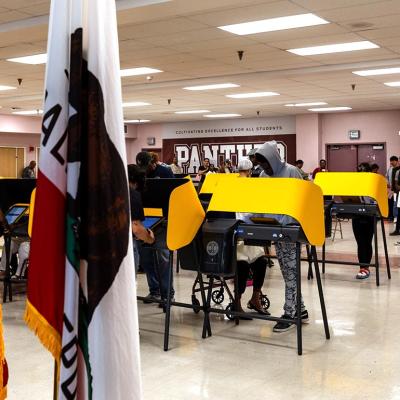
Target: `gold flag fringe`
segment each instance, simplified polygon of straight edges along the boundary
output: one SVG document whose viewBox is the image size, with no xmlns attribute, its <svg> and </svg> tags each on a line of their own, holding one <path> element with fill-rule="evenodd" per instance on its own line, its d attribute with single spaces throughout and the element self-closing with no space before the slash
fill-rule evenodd
<svg viewBox="0 0 400 400">
<path fill-rule="evenodd" d="M 2 319 L 3 321 L 2 314 L 2 307 L 0 304 L 0 362 L 1 366 L 0 375 L 0 400 L 5 400 L 7 396 L 7 386 L 3 387 L 3 367 L 5 364 L 5 351 L 3 335 L 3 328 Z"/>
<path fill-rule="evenodd" d="M 7 387 L 2 387 L 4 388 L 0 389 L 0 400 L 5 400 L 7 397 Z"/>
<path fill-rule="evenodd" d="M 48 349 L 58 363 L 61 353 L 61 338 L 59 334 L 46 320 L 32 304 L 27 300 L 24 318 L 25 322 L 30 329 L 34 332 L 41 342 L 46 349 Z"/>
<path fill-rule="evenodd" d="M 3 318 L 2 311 L 2 307 L 0 304 L 0 362 L 4 362 L 3 361 L 5 357 L 5 352 L 3 334 L 3 324 L 2 322 Z"/>
</svg>

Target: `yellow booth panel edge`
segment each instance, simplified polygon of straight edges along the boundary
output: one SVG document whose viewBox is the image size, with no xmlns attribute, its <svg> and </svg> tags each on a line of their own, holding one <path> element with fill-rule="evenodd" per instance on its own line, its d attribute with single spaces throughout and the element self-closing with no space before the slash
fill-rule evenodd
<svg viewBox="0 0 400 400">
<path fill-rule="evenodd" d="M 260 214 L 280 214 L 290 216 L 297 220 L 304 232 L 309 243 L 313 245 L 322 245 L 325 240 L 324 213 L 323 195 L 320 187 L 310 182 L 292 178 L 242 178 L 235 180 L 224 180 L 220 181 L 214 193 L 209 206 L 208 211 L 215 211 L 238 212 Z"/>
<path fill-rule="evenodd" d="M 317 174 L 314 183 L 321 187 L 324 196 L 350 196 L 369 197 L 375 200 L 378 205 L 380 213 L 384 218 L 388 216 L 387 182 L 381 174 L 379 174 L 368 172 L 323 172 Z"/>
<path fill-rule="evenodd" d="M 214 193 L 215 189 L 219 183 L 220 182 L 226 180 L 232 180 L 230 179 L 239 177 L 239 174 L 233 173 L 229 174 L 217 173 L 210 173 L 208 174 L 207 174 L 203 183 L 200 190 L 200 194 L 206 194 L 204 193 L 210 194 Z"/>
<path fill-rule="evenodd" d="M 205 218 L 205 213 L 199 200 L 194 186 L 192 182 L 188 180 L 188 182 L 174 189 L 170 196 L 169 203 L 167 235 L 167 247 L 171 250 L 177 250 L 191 243 L 194 238 Z"/>
</svg>

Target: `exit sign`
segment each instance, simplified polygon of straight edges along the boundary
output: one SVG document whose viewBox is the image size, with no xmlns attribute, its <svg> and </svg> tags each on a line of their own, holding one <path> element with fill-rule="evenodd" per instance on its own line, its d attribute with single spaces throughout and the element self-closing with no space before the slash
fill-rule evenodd
<svg viewBox="0 0 400 400">
<path fill-rule="evenodd" d="M 351 140 L 355 140 L 360 139 L 360 130 L 349 130 L 348 135 L 349 135 L 349 139 Z"/>
</svg>

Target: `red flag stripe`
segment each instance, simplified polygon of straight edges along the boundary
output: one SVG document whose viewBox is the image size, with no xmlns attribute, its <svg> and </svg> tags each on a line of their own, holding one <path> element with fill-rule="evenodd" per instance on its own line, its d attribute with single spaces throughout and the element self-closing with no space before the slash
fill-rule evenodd
<svg viewBox="0 0 400 400">
<path fill-rule="evenodd" d="M 33 227 L 29 265 L 28 294 L 27 307 L 25 317 L 28 326 L 36 333 L 43 344 L 53 354 L 56 359 L 60 357 L 61 347 L 61 339 L 63 316 L 65 268 L 65 197 L 39 169 L 33 221 Z"/>
</svg>

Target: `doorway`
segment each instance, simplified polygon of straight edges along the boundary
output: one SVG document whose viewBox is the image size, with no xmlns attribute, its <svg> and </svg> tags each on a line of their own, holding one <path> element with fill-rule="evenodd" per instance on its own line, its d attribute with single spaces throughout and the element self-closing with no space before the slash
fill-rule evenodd
<svg viewBox="0 0 400 400">
<path fill-rule="evenodd" d="M 357 166 L 362 162 L 367 162 L 371 164 L 378 164 L 379 168 L 378 172 L 384 175 L 386 171 L 386 148 L 385 143 L 364 143 L 360 144 L 328 144 L 326 147 L 328 170 L 332 172 L 354 172 L 357 170 Z"/>
<path fill-rule="evenodd" d="M 25 161 L 25 148 L 7 147 L 0 147 L 0 178 L 20 178 L 24 167 Z"/>
</svg>

